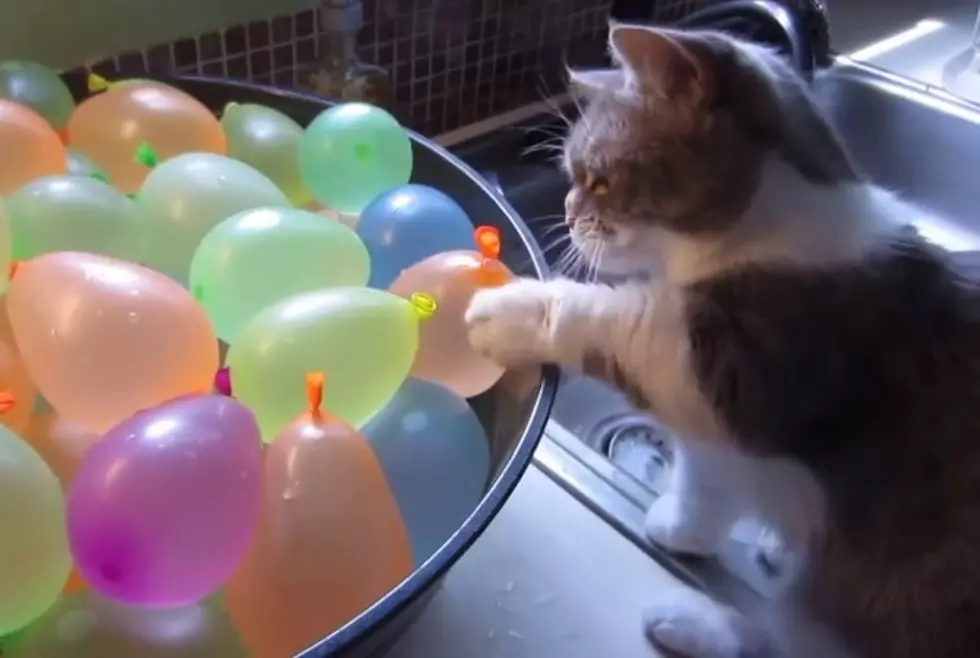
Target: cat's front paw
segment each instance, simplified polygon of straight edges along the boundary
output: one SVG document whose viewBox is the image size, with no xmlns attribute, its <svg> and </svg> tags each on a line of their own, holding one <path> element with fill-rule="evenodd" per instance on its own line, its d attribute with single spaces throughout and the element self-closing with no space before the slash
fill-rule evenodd
<svg viewBox="0 0 980 658">
<path fill-rule="evenodd" d="M 550 318 L 554 297 L 546 282 L 532 279 L 521 279 L 502 286 L 480 290 L 473 296 L 465 315 L 469 341 L 475 350 L 504 366 L 538 365 L 551 360 Z"/>
<path fill-rule="evenodd" d="M 674 652 L 685 658 L 752 658 L 764 656 L 770 647 L 766 634 L 749 620 L 733 609 L 716 602 L 705 595 L 690 588 L 679 586 L 664 589 L 653 599 L 643 613 L 644 628 L 649 639 L 660 647 Z"/>
</svg>

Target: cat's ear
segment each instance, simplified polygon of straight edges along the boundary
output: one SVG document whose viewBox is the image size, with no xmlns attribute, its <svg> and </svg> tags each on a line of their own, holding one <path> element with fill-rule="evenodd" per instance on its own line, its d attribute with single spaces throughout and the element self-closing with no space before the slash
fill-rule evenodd
<svg viewBox="0 0 980 658">
<path fill-rule="evenodd" d="M 625 76 L 623 71 L 618 69 L 598 69 L 584 70 L 568 69 L 569 85 L 572 92 L 585 98 L 590 98 L 599 93 L 608 92 L 613 92 L 623 89 L 625 85 Z"/>
<path fill-rule="evenodd" d="M 684 100 L 698 105 L 707 100 L 711 92 L 711 73 L 707 62 L 697 53 L 684 43 L 679 33 L 650 27 L 612 23 L 609 29 L 609 45 L 612 56 L 623 68 L 626 75 L 627 84 L 644 93 L 671 100 Z"/>
</svg>

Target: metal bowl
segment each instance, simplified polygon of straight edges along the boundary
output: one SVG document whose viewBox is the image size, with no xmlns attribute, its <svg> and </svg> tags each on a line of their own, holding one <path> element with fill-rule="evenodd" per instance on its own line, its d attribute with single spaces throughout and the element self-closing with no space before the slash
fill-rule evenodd
<svg viewBox="0 0 980 658">
<path fill-rule="evenodd" d="M 481 421 L 491 442 L 492 474 L 485 495 L 466 521 L 435 554 L 380 600 L 344 626 L 299 654 L 301 658 L 377 656 L 383 654 L 420 614 L 450 568 L 465 553 L 499 511 L 529 464 L 550 412 L 557 387 L 557 369 L 509 370 L 494 388 L 469 402 Z M 443 191 L 459 203 L 474 222 L 496 226 L 501 232 L 503 262 L 520 275 L 543 278 L 548 267 L 528 228 L 510 205 L 476 172 L 437 144 L 412 132 L 414 163 L 413 182 L 429 185 Z M 218 114 L 228 102 L 256 103 L 274 107 L 304 125 L 333 103 L 320 97 L 229 80 L 200 77 L 158 77 L 161 81 L 187 91 Z M 83 97 L 84 81 L 68 74 L 66 82 Z"/>
</svg>

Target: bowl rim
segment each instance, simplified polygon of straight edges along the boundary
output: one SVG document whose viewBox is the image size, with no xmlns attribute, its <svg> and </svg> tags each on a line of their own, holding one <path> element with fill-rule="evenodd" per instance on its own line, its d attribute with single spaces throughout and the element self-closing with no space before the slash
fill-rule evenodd
<svg viewBox="0 0 980 658">
<path fill-rule="evenodd" d="M 560 373 L 556 366 L 544 366 L 527 421 L 511 454 L 472 513 L 446 542 L 404 580 L 373 604 L 343 626 L 298 653 L 294 658 L 319 658 L 335 655 L 353 647 L 373 630 L 389 621 L 429 591 L 462 556 L 485 530 L 501 509 L 532 462 L 534 452 L 546 426 L 557 391 Z M 467 164 L 435 141 L 405 128 L 415 145 L 429 150 L 462 173 L 492 200 L 517 233 L 538 279 L 550 277 L 550 269 L 544 255 L 523 219 L 504 197 Z M 183 83 L 214 86 L 268 95 L 272 107 L 275 98 L 311 104 L 326 109 L 339 103 L 313 94 L 227 78 L 196 75 L 149 76 L 144 76 L 181 87 Z"/>
</svg>

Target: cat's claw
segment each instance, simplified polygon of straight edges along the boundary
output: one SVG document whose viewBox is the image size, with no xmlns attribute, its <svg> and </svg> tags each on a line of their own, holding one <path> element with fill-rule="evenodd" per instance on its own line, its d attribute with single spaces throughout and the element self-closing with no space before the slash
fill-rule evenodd
<svg viewBox="0 0 980 658">
<path fill-rule="evenodd" d="M 532 279 L 521 279 L 503 286 L 480 290 L 473 297 L 465 315 L 469 341 L 476 351 L 505 366 L 537 365 L 549 361 L 550 343 L 549 317 L 554 297 L 546 282 Z"/>
<path fill-rule="evenodd" d="M 660 647 L 676 653 L 685 658 L 752 658 L 764 655 L 769 646 L 766 635 L 746 618 L 735 610 L 718 603 L 694 589 L 680 586 L 662 590 L 643 612 L 644 629 L 649 639 Z"/>
<path fill-rule="evenodd" d="M 668 491 L 655 500 L 647 511 L 644 527 L 647 538 L 654 543 L 674 552 L 704 557 L 712 556 L 717 552 L 729 529 L 729 526 L 685 507 L 684 501 L 677 493 Z"/>
</svg>

